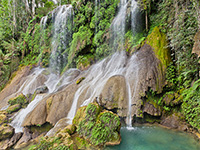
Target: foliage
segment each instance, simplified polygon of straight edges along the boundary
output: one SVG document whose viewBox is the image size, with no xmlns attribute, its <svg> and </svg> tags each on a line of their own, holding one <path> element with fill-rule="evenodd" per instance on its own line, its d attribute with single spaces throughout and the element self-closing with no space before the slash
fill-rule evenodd
<svg viewBox="0 0 200 150">
<path fill-rule="evenodd" d="M 185 118 L 190 125 L 195 128 L 200 129 L 200 79 L 194 83 L 192 87 L 189 88 L 184 90 L 182 94 L 183 96 L 183 103 L 182 105 L 183 113 L 185 116 Z"/>
<path fill-rule="evenodd" d="M 191 82 L 195 79 L 195 80 L 198 79 L 198 73 L 199 67 L 198 60 L 192 53 L 191 55 L 192 47 L 194 42 L 193 40 L 194 36 L 197 31 L 198 27 L 198 23 L 196 14 L 198 13 L 198 9 L 196 9 L 196 5 L 195 4 L 196 0 L 193 0 L 192 3 L 188 0 L 189 1 L 183 1 L 185 0 L 177 1 L 165 0 L 160 2 L 158 5 L 158 12 L 154 14 L 152 18 L 151 19 L 152 26 L 156 25 L 154 24 L 159 24 L 161 27 L 167 34 L 169 41 L 169 46 L 172 50 L 171 52 L 173 56 L 175 63 L 177 73 L 176 76 L 178 83 L 176 83 L 185 87 L 189 87 Z"/>
<path fill-rule="evenodd" d="M 110 24 L 114 17 L 117 9 L 117 4 L 120 2 L 117 0 L 113 0 L 109 1 L 107 0 L 103 1 L 99 1 L 95 6 L 95 1 L 87 1 L 79 0 L 77 1 L 73 1 L 72 4 L 74 8 L 74 25 L 73 29 L 74 33 L 73 35 L 73 39 L 71 43 L 69 54 L 69 57 L 68 57 L 70 64 L 78 62 L 80 62 L 80 55 L 84 57 L 84 55 L 94 55 L 95 59 L 99 59 L 109 54 L 109 50 L 107 37 L 106 32 L 108 32 L 108 30 L 110 26 Z"/>
</svg>

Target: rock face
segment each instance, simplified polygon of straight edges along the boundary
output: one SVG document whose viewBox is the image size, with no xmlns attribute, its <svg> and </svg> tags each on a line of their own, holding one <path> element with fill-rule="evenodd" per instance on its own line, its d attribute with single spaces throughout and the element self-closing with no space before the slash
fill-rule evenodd
<svg viewBox="0 0 200 150">
<path fill-rule="evenodd" d="M 15 144 L 16 144 L 19 139 L 21 138 L 22 134 L 21 132 L 14 134 L 12 138 L 6 143 L 4 143 L 4 145 L 0 148 L 4 149 L 7 149 L 11 147 Z"/>
<path fill-rule="evenodd" d="M 4 124 L 0 126 L 0 140 L 1 140 L 12 137 L 12 136 L 14 133 L 14 128 L 7 124 Z"/>
<path fill-rule="evenodd" d="M 122 117 L 125 117 L 127 114 L 128 101 L 128 97 L 126 81 L 124 77 L 125 76 L 115 75 L 117 76 L 112 76 L 106 83 L 104 86 L 103 90 L 101 94 L 101 101 L 102 105 L 108 109 L 112 110 L 113 109 L 117 109 L 117 114 Z"/>
<path fill-rule="evenodd" d="M 160 107 L 156 105 L 151 103 L 152 102 L 146 102 L 144 105 L 143 112 L 145 112 L 150 115 L 153 116 L 161 116 L 161 108 Z"/>
<path fill-rule="evenodd" d="M 188 130 L 188 127 L 186 123 L 185 123 L 181 120 L 180 119 L 176 114 L 172 114 L 172 115 L 167 117 L 163 119 L 162 118 L 161 125 L 174 129 L 178 129 L 184 131 Z"/>
</svg>

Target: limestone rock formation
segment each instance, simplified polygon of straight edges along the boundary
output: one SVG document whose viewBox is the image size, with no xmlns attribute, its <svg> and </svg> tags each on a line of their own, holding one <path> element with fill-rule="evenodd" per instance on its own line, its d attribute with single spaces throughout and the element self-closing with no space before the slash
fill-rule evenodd
<svg viewBox="0 0 200 150">
<path fill-rule="evenodd" d="M 125 76 L 118 75 L 114 75 L 116 76 L 113 76 L 109 79 L 108 80 L 104 86 L 103 90 L 101 94 L 101 102 L 103 106 L 110 110 L 115 109 L 117 109 L 117 114 L 120 116 L 125 117 L 127 114 L 128 101 L 128 97 L 126 81 L 124 77 Z"/>
<path fill-rule="evenodd" d="M 161 108 L 160 107 L 156 105 L 151 102 L 146 102 L 144 105 L 143 112 L 145 112 L 150 115 L 153 116 L 161 116 Z"/>
<path fill-rule="evenodd" d="M 161 124 L 162 125 L 168 127 L 172 129 L 178 129 L 184 131 L 188 130 L 188 127 L 186 123 L 181 120 L 179 116 L 176 115 L 178 114 L 173 114 L 167 117 L 162 119 Z"/>
<path fill-rule="evenodd" d="M 42 125 L 43 124 L 46 122 L 48 122 L 54 125 L 62 118 L 66 117 L 70 109 L 75 92 L 76 92 L 77 86 L 76 84 L 71 84 L 62 90 L 54 94 L 52 94 L 46 98 L 41 101 L 30 114 L 28 114 L 23 123 L 23 126 L 38 125 L 38 124 Z"/>
</svg>

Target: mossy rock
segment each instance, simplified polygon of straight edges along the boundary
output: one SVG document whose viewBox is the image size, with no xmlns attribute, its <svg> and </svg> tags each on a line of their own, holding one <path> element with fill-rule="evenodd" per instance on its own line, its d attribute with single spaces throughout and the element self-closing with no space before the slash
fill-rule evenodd
<svg viewBox="0 0 200 150">
<path fill-rule="evenodd" d="M 85 112 L 86 108 L 86 107 L 85 105 L 84 107 L 82 107 L 78 109 L 76 114 L 72 122 L 77 128 L 78 126 L 81 121 L 81 119 L 82 121 L 86 114 Z"/>
<path fill-rule="evenodd" d="M 59 132 L 63 133 L 67 133 L 71 135 L 74 133 L 75 133 L 76 129 L 76 126 L 72 124 L 73 125 L 69 125 L 67 126 L 62 130 Z"/>
<path fill-rule="evenodd" d="M 21 110 L 21 105 L 19 104 L 14 104 L 16 105 L 11 105 L 6 111 L 10 114 L 19 110 L 20 108 Z"/>
<path fill-rule="evenodd" d="M 154 52 L 156 56 L 161 62 L 163 70 L 165 70 L 171 61 L 171 58 L 169 48 L 167 48 L 168 44 L 167 38 L 165 34 L 160 31 L 159 27 L 155 27 L 152 32 L 153 33 L 149 34 L 146 40 L 146 44 L 148 44 L 152 47 Z"/>
<path fill-rule="evenodd" d="M 5 123 L 7 120 L 7 116 L 5 114 L 1 114 L 0 112 L 0 124 Z"/>
<path fill-rule="evenodd" d="M 0 140 L 1 140 L 12 137 L 12 136 L 14 133 L 14 128 L 11 126 L 7 124 L 2 124 L 4 125 L 0 126 Z"/>
<path fill-rule="evenodd" d="M 75 117 L 75 121 L 77 117 L 78 118 L 82 117 L 83 118 L 78 120 L 80 121 L 76 121 L 76 123 L 79 122 L 78 126 L 77 127 L 77 133 L 85 139 L 91 144 L 98 147 L 100 146 L 104 146 L 105 144 L 110 142 L 119 144 L 120 142 L 119 133 L 121 125 L 120 120 L 117 114 L 114 114 L 113 112 L 105 110 L 102 113 L 101 111 L 101 107 L 96 103 L 91 103 L 85 108 L 80 108 L 81 111 L 76 111 L 78 112 Z M 119 135 L 117 136 L 116 137 L 116 132 Z M 84 111 L 81 113 L 79 112 Z"/>
<path fill-rule="evenodd" d="M 21 94 L 16 97 L 9 100 L 8 103 L 11 105 L 19 104 L 23 107 L 27 105 L 28 103 L 27 99 L 26 98 L 23 94 Z"/>
</svg>

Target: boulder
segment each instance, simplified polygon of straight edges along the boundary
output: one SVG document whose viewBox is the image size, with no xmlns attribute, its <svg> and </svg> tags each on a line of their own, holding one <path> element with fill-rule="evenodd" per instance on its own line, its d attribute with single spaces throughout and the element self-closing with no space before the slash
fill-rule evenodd
<svg viewBox="0 0 200 150">
<path fill-rule="evenodd" d="M 38 103 L 38 105 L 34 108 L 32 112 L 28 114 L 23 123 L 23 126 L 38 125 L 38 124 L 42 125 L 46 122 L 52 123 L 50 124 L 54 125 L 61 119 L 67 116 L 68 113 L 71 107 L 73 101 L 74 95 L 77 89 L 77 85 L 75 83 L 66 87 L 62 90 L 50 95 Z"/>
<path fill-rule="evenodd" d="M 14 133 L 14 128 L 11 126 L 7 124 L 4 124 L 0 126 L 0 140 L 1 140 L 12 137 L 12 136 Z"/>
<path fill-rule="evenodd" d="M 119 111 L 117 113 L 118 115 L 123 117 L 127 115 L 128 99 L 127 87 L 125 78 L 124 77 L 124 76 L 119 75 L 115 75 L 108 79 L 108 80 L 105 85 L 104 84 L 103 90 L 101 94 L 101 102 L 103 106 L 110 110 L 115 109 L 119 109 Z"/>
<path fill-rule="evenodd" d="M 90 103 L 87 107 L 83 107 L 79 108 L 73 120 L 73 124 L 75 124 L 77 128 L 77 133 L 82 137 L 88 141 L 93 145 L 96 146 L 109 145 L 109 142 L 111 145 L 118 144 L 119 144 L 121 139 L 120 136 L 120 129 L 121 125 L 120 120 L 118 116 L 112 112 L 107 110 L 101 111 L 101 110 L 100 106 L 96 103 Z M 95 136 L 98 135 L 100 136 Z"/>
</svg>

